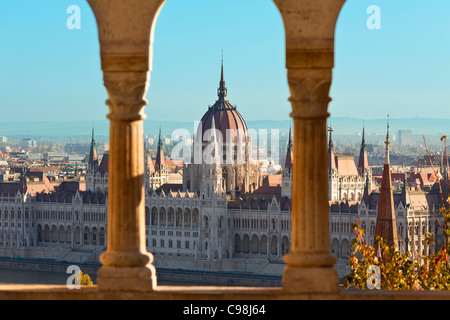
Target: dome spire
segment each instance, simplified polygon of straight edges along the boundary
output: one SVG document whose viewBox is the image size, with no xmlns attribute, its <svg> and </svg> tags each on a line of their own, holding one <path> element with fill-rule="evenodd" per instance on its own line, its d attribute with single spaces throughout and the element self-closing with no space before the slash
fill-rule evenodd
<svg viewBox="0 0 450 320">
<path fill-rule="evenodd" d="M 218 90 L 218 94 L 219 100 L 225 100 L 225 99 L 227 95 L 227 89 L 225 83 L 224 77 L 223 62 L 223 50 L 222 50 L 221 69 L 221 77 L 219 86 Z"/>
</svg>

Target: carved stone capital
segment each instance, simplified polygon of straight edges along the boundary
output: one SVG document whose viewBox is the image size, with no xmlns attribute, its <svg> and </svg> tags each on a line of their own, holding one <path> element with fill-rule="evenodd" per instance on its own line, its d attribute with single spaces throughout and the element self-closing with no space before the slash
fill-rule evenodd
<svg viewBox="0 0 450 320">
<path fill-rule="evenodd" d="M 295 72 L 304 74 L 300 77 L 287 77 L 289 78 L 288 82 L 291 94 L 290 100 L 292 107 L 291 117 L 296 118 L 325 118 L 329 117 L 328 109 L 328 105 L 331 100 L 329 96 L 329 92 L 331 85 L 331 77 L 319 74 L 324 72 L 318 72 L 315 70 L 304 70 Z"/>
<path fill-rule="evenodd" d="M 107 115 L 108 119 L 112 120 L 131 121 L 144 120 L 146 117 L 144 113 L 144 108 L 148 103 L 146 99 L 144 98 L 148 89 L 148 72 L 139 71 L 141 72 L 104 72 L 104 82 L 109 98 L 106 102 L 111 112 Z"/>
</svg>

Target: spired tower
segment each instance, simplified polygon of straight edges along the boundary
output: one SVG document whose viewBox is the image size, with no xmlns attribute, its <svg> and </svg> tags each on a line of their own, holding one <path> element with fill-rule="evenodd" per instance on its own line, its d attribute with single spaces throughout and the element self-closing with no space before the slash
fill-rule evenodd
<svg viewBox="0 0 450 320">
<path fill-rule="evenodd" d="M 149 189 L 156 189 L 168 182 L 169 170 L 165 158 L 164 151 L 161 134 L 161 128 L 159 131 L 159 135 L 155 163 L 153 164 L 152 158 L 147 153 L 144 157 L 144 163 L 146 176 L 145 181 L 146 187 Z"/>
<path fill-rule="evenodd" d="M 353 155 L 335 154 L 334 145 L 332 138 L 332 129 L 329 127 L 328 160 L 328 201 L 361 201 L 367 181 L 368 182 L 369 194 L 372 186 L 372 175 L 371 170 L 368 164 L 368 158 L 365 140 L 365 131 L 363 127 L 361 148 L 360 151 L 358 166 L 356 166 Z"/>
<path fill-rule="evenodd" d="M 286 156 L 285 166 L 284 167 L 282 173 L 281 196 L 290 199 L 292 198 L 292 178 L 293 168 L 292 170 L 293 162 L 293 145 L 292 141 L 291 128 L 289 131 L 289 138 Z"/>
<path fill-rule="evenodd" d="M 398 248 L 398 240 L 394 201 L 390 169 L 389 150 L 389 122 L 388 120 L 386 142 L 385 140 L 386 148 L 385 163 L 384 165 L 379 199 L 374 238 L 380 236 L 386 240 L 388 246 Z"/>
<path fill-rule="evenodd" d="M 340 200 L 339 197 L 340 192 L 339 189 L 339 176 L 337 168 L 334 146 L 332 139 L 332 128 L 329 128 L 328 156 L 328 199 L 331 201 L 335 201 Z"/>
<path fill-rule="evenodd" d="M 365 139 L 365 129 L 363 126 L 362 138 L 358 166 L 358 174 L 363 177 L 364 177 L 365 181 L 365 186 L 367 186 L 369 194 L 372 190 L 372 172 L 369 167 L 368 161 L 368 157 Z"/>
<path fill-rule="evenodd" d="M 227 93 L 224 77 L 223 61 L 222 60 L 221 74 L 218 91 L 218 99 L 213 106 L 210 106 L 202 118 L 195 134 L 194 139 L 192 162 L 184 167 L 183 184 L 183 189 L 206 195 L 205 176 L 210 175 L 204 170 L 211 170 L 214 166 L 214 174 L 220 174 L 221 185 L 219 194 L 224 192 L 228 199 L 237 199 L 241 195 L 254 190 L 262 185 L 262 177 L 259 163 L 251 163 L 251 142 L 248 133 L 247 126 L 243 118 L 236 108 L 226 99 Z M 214 149 L 214 159 L 210 158 L 212 149 Z"/>
<path fill-rule="evenodd" d="M 89 158 L 86 175 L 86 190 L 96 193 L 99 192 L 108 192 L 108 177 L 109 157 L 108 153 L 104 153 L 101 163 L 99 163 L 95 140 L 94 133 L 94 127 L 92 133 L 92 137 Z"/>
</svg>

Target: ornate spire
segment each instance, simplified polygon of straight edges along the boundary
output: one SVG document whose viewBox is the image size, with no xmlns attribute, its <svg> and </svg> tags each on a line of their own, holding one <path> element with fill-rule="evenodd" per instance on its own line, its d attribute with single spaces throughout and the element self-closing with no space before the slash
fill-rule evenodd
<svg viewBox="0 0 450 320">
<path fill-rule="evenodd" d="M 375 233 L 375 237 L 380 236 L 386 240 L 388 246 L 398 248 L 398 241 L 396 220 L 395 211 L 390 168 L 389 157 L 389 123 L 388 121 L 386 143 L 386 158 L 383 170 L 383 173 L 380 191 L 380 195 L 378 205 Z"/>
<path fill-rule="evenodd" d="M 292 156 L 293 148 L 291 131 L 291 127 L 290 126 L 289 133 L 289 137 L 287 151 L 286 155 L 285 168 L 290 170 L 292 167 Z"/>
<path fill-rule="evenodd" d="M 387 123 L 387 132 L 386 141 L 384 142 L 386 145 L 386 151 L 385 160 L 385 164 L 390 164 L 389 153 L 389 143 L 390 145 L 389 136 L 389 116 L 388 114 Z"/>
<path fill-rule="evenodd" d="M 225 99 L 227 95 L 227 89 L 225 83 L 224 77 L 223 62 L 223 53 L 222 51 L 221 69 L 221 77 L 218 90 L 218 94 L 219 100 L 225 100 Z"/>
<path fill-rule="evenodd" d="M 165 163 L 165 161 L 163 147 L 161 136 L 161 127 L 159 130 L 159 134 L 157 151 L 155 165 L 155 170 L 160 171 L 162 167 Z"/>
<path fill-rule="evenodd" d="M 98 164 L 98 158 L 97 154 L 95 141 L 94 134 L 94 127 L 93 125 L 92 132 L 92 136 L 90 152 L 89 159 L 89 165 L 93 167 L 97 166 Z"/>
<path fill-rule="evenodd" d="M 329 173 L 337 168 L 336 163 L 334 149 L 334 145 L 332 141 L 332 133 L 333 129 L 330 127 L 328 127 L 329 135 L 328 154 L 328 171 Z"/>
<path fill-rule="evenodd" d="M 358 166 L 358 172 L 361 176 L 364 175 L 365 170 L 369 167 L 368 162 L 368 157 L 365 140 L 365 129 L 363 124 L 363 126 L 362 139 L 360 152 Z"/>
</svg>

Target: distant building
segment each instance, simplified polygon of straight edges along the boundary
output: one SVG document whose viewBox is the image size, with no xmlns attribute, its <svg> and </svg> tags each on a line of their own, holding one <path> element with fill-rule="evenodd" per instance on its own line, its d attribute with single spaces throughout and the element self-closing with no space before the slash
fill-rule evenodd
<svg viewBox="0 0 450 320">
<path fill-rule="evenodd" d="M 439 209 L 443 206 L 440 190 L 435 176 L 427 173 L 410 173 L 408 178 L 408 173 L 392 173 L 390 168 L 388 143 L 386 143 L 386 156 L 380 190 L 371 192 L 366 185 L 362 199 L 358 201 L 338 201 L 330 203 L 329 211 L 330 235 L 331 252 L 342 261 L 347 261 L 351 250 L 351 242 L 357 238 L 351 226 L 358 222 L 360 227 L 364 232 L 364 238 L 369 245 L 373 246 L 375 237 L 379 235 L 386 239 L 390 245 L 396 245 L 400 252 L 409 251 L 414 259 L 418 259 L 423 255 L 427 255 L 437 251 L 445 245 L 445 232 L 442 228 L 444 219 Z M 394 190 L 391 182 L 393 178 L 401 179 L 403 185 L 401 189 Z M 448 184 L 442 183 L 442 189 L 443 199 L 447 199 L 449 192 Z M 430 232 L 434 235 L 435 243 L 428 246 L 425 240 Z M 421 185 L 428 185 L 428 190 L 424 191 Z"/>
<path fill-rule="evenodd" d="M 249 163 L 249 139 L 244 140 L 244 163 L 223 164 L 219 161 L 195 163 L 183 167 L 183 176 L 179 183 L 170 183 L 169 163 L 165 158 L 160 134 L 155 163 L 148 154 L 145 158 L 145 225 L 146 249 L 155 255 L 154 265 L 158 267 L 191 269 L 195 270 L 238 271 L 258 272 L 281 275 L 284 267 L 282 257 L 290 251 L 292 172 L 292 142 L 290 138 L 285 164 L 281 176 L 266 179 L 266 184 L 262 185 L 263 178 L 258 164 Z M 106 249 L 106 239 L 108 192 L 108 174 L 109 158 L 106 153 L 99 161 L 93 131 L 86 176 L 86 191 L 81 190 L 80 181 L 65 181 L 53 190 L 41 190 L 32 195 L 29 191 L 32 182 L 22 175 L 20 182 L 10 183 L 0 183 L 0 255 L 23 254 L 80 263 L 87 262 L 97 262 L 99 254 Z M 238 125 L 243 129 L 247 128 L 244 120 L 233 106 L 226 99 L 226 89 L 222 74 L 219 91 L 219 98 L 214 107 L 209 108 L 202 119 L 203 127 L 196 135 L 203 137 L 206 130 L 216 128 L 222 130 Z M 200 148 L 203 153 L 208 141 L 202 141 Z M 217 138 L 215 134 L 209 138 L 217 145 Z"/>
<path fill-rule="evenodd" d="M 332 139 L 332 129 L 329 134 L 328 159 L 328 197 L 329 201 L 360 201 L 363 195 L 366 182 L 367 180 L 369 189 L 370 191 L 372 188 L 372 173 L 368 163 L 368 157 L 365 140 L 365 133 L 363 128 L 362 140 L 358 164 L 356 167 L 354 157 L 350 155 L 337 155 L 336 156 Z"/>
<path fill-rule="evenodd" d="M 412 130 L 408 130 L 410 129 L 406 130 L 399 130 L 397 136 L 398 144 L 403 147 L 404 146 L 409 146 L 413 144 L 412 137 Z"/>
</svg>

